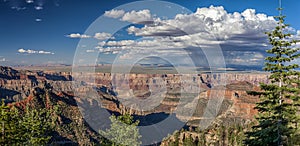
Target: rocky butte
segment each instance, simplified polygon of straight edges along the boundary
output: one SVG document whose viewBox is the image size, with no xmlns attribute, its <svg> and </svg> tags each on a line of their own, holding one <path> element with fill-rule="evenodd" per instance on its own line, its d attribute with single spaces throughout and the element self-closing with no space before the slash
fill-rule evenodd
<svg viewBox="0 0 300 146">
<path fill-rule="evenodd" d="M 27 98 L 35 87 L 43 87 L 45 82 L 49 83 L 53 88 L 53 92 L 57 94 L 66 94 L 74 96 L 77 103 L 87 102 L 107 109 L 112 112 L 116 112 L 120 113 L 127 112 L 139 116 L 144 116 L 155 113 L 164 113 L 168 114 L 174 112 L 179 105 L 182 104 L 182 99 L 192 95 L 193 101 L 197 103 L 192 110 L 188 102 L 184 102 L 183 109 L 190 111 L 194 111 L 191 115 L 181 114 L 176 114 L 179 119 L 189 120 L 188 124 L 192 126 L 197 126 L 202 118 L 208 103 L 211 98 L 222 98 L 222 102 L 218 108 L 216 115 L 218 120 L 224 123 L 229 122 L 243 122 L 253 118 L 253 116 L 256 112 L 253 108 L 259 97 L 248 96 L 246 91 L 253 90 L 258 90 L 258 86 L 260 82 L 268 82 L 268 74 L 260 73 L 242 73 L 236 72 L 212 74 L 205 73 L 193 75 L 165 74 L 120 74 L 103 73 L 99 72 L 95 73 L 80 73 L 80 81 L 74 81 L 70 72 L 38 71 L 18 70 L 8 67 L 0 67 L 0 97 L 7 102 L 21 101 Z M 220 78 L 225 79 L 224 83 L 220 84 Z M 133 100 L 141 100 L 146 101 L 138 103 Z M 185 82 L 185 77 L 189 78 L 189 82 Z M 191 92 L 196 90 L 198 92 Z"/>
<path fill-rule="evenodd" d="M 92 143 L 99 143 L 102 139 L 88 121 L 101 121 L 103 114 L 97 110 L 102 109 L 110 113 L 119 114 L 128 112 L 136 118 L 140 120 L 140 125 L 151 125 L 159 122 L 163 120 L 171 114 L 176 116 L 179 121 L 186 122 L 186 126 L 192 127 L 197 127 L 201 125 L 201 121 L 212 120 L 211 125 L 227 125 L 249 123 L 253 118 L 257 111 L 253 109 L 259 98 L 247 95 L 246 91 L 257 90 L 260 82 L 268 82 L 268 74 L 262 73 L 246 73 L 240 72 L 218 73 L 213 74 L 207 73 L 196 74 L 150 73 L 131 73 L 127 74 L 121 73 L 93 72 L 95 73 L 79 72 L 75 73 L 59 71 L 15 69 L 8 67 L 4 67 L 0 66 L 0 98 L 5 100 L 8 104 L 13 103 L 19 106 L 24 106 L 28 103 L 36 105 L 40 107 L 48 107 L 51 105 L 59 105 L 60 109 L 59 120 L 53 136 L 53 141 L 58 143 L 69 143 L 83 145 L 88 145 Z M 107 123 L 98 123 L 99 126 L 108 127 Z"/>
</svg>

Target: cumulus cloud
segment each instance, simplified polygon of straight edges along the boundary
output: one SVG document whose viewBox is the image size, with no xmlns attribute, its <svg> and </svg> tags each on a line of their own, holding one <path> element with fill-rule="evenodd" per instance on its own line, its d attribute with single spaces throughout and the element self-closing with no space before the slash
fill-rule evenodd
<svg viewBox="0 0 300 146">
<path fill-rule="evenodd" d="M 94 38 L 95 38 L 99 40 L 103 40 L 110 39 L 108 38 L 114 39 L 112 36 L 112 34 L 103 32 L 101 33 L 95 33 Z"/>
<path fill-rule="evenodd" d="M 114 10 L 106 11 L 105 10 L 104 16 L 112 18 L 118 18 L 122 17 L 125 13 L 125 11 L 123 10 L 118 10 L 112 9 Z"/>
<path fill-rule="evenodd" d="M 242 12 L 228 13 L 222 6 L 218 7 L 211 6 L 207 8 L 198 8 L 193 14 L 177 14 L 174 19 L 155 19 L 153 23 L 140 27 L 130 26 L 127 30 L 129 34 L 133 34 L 140 37 L 152 37 L 152 40 L 140 41 L 121 46 L 123 50 L 136 49 L 140 52 L 152 52 L 148 50 L 154 50 L 161 54 L 171 54 L 180 58 L 180 55 L 187 53 L 196 54 L 200 49 L 187 49 L 183 51 L 178 51 L 178 48 L 190 48 L 213 49 L 217 47 L 221 48 L 224 54 L 225 60 L 230 64 L 241 65 L 239 64 L 252 65 L 256 64 L 259 65 L 263 64 L 263 58 L 255 53 L 264 53 L 268 46 L 268 42 L 267 37 L 264 32 L 271 31 L 276 25 L 276 21 L 272 16 L 268 16 L 264 14 L 257 14 L 254 9 L 248 9 Z M 119 48 L 114 48 L 119 51 L 120 49 L 120 44 L 124 44 L 124 41 L 122 42 L 107 43 L 107 45 L 116 44 Z M 135 55 L 131 54 L 123 54 L 124 58 L 128 58 Z M 230 56 L 230 52 L 234 52 L 236 53 Z"/>
<path fill-rule="evenodd" d="M 140 28 L 130 27 L 127 32 L 134 34 L 138 36 L 183 36 L 187 34 L 191 35 L 195 34 L 199 34 L 200 37 L 203 33 L 209 33 L 213 35 L 210 35 L 221 41 L 233 39 L 245 39 L 250 38 L 265 37 L 264 32 L 269 31 L 277 24 L 273 17 L 262 14 L 256 14 L 255 10 L 251 9 L 248 9 L 241 13 L 237 12 L 232 13 L 228 13 L 222 6 L 218 7 L 211 6 L 208 8 L 198 8 L 196 12 L 191 14 L 179 14 L 173 19 L 164 20 L 156 19 L 154 25 L 150 25 Z"/>
<path fill-rule="evenodd" d="M 123 10 L 118 10 L 112 9 L 114 10 L 106 11 L 105 10 L 104 16 L 117 19 L 118 18 L 120 18 L 121 21 L 126 21 L 137 24 L 141 24 L 152 23 L 153 19 L 152 14 L 151 16 L 150 10 L 146 9 L 137 11 L 135 10 L 129 11 L 131 12 L 126 12 Z"/>
<path fill-rule="evenodd" d="M 221 6 L 217 7 L 211 6 L 207 8 L 198 8 L 193 14 L 177 14 L 174 19 L 168 19 L 164 20 L 158 19 L 152 19 L 150 11 L 148 10 L 133 11 L 125 13 L 121 20 L 135 23 L 152 20 L 155 21 L 149 25 L 144 25 L 144 27 L 138 28 L 134 26 L 130 26 L 127 30 L 129 34 L 133 34 L 137 36 L 146 37 L 154 37 L 156 42 L 157 40 L 159 44 L 165 43 L 170 44 L 175 47 L 196 47 L 200 44 L 201 45 L 220 44 L 218 45 L 229 44 L 237 46 L 266 46 L 267 39 L 264 32 L 272 30 L 277 23 L 273 17 L 262 14 L 257 14 L 254 9 L 248 9 L 240 13 L 240 12 L 229 13 Z M 134 44 L 137 45 L 141 44 L 141 42 Z M 119 45 L 121 43 L 114 43 Z"/>
<path fill-rule="evenodd" d="M 42 50 L 34 50 L 28 49 L 26 50 L 22 48 L 21 48 L 17 51 L 22 54 L 23 54 L 27 53 L 25 54 L 48 54 L 52 55 L 55 53 L 51 52 Z"/>
<path fill-rule="evenodd" d="M 121 20 L 126 21 L 133 23 L 139 23 L 143 24 L 144 23 L 149 23 L 147 22 L 152 21 L 152 17 L 150 11 L 151 10 L 146 9 L 137 11 L 134 10 L 130 12 L 125 13 L 122 18 Z"/>
<path fill-rule="evenodd" d="M 188 14 L 177 14 L 174 18 L 168 19 L 153 18 L 149 10 L 132 11 L 124 13 L 121 17 L 119 15 L 120 20 L 134 23 L 145 24 L 142 26 L 137 27 L 133 25 L 127 28 L 128 34 L 132 34 L 143 39 L 135 40 L 123 40 L 117 41 L 99 42 L 98 50 L 104 54 L 111 53 L 126 52 L 122 54 L 121 58 L 127 59 L 136 57 L 136 55 L 145 54 L 153 54 L 153 52 L 160 54 L 170 55 L 176 58 L 188 54 L 195 54 L 200 51 L 199 46 L 203 49 L 208 49 L 212 50 L 218 45 L 223 51 L 226 62 L 230 64 L 241 65 L 263 65 L 263 58 L 266 56 L 265 51 L 269 46 L 268 40 L 265 32 L 271 31 L 276 26 L 277 22 L 272 16 L 268 16 L 265 14 L 258 13 L 253 9 L 247 9 L 241 12 L 228 13 L 222 6 L 215 7 L 210 5 L 210 7 L 198 8 L 194 13 Z M 294 38 L 300 37 L 300 32 L 291 28 L 289 29 L 295 33 Z M 152 23 L 143 23 L 148 21 Z M 185 51 L 181 49 L 185 47 Z M 202 53 L 202 57 L 206 57 Z"/>
<path fill-rule="evenodd" d="M 66 35 L 66 37 L 73 38 L 90 38 L 91 36 L 85 34 L 75 33 L 71 33 L 73 34 Z"/>
</svg>

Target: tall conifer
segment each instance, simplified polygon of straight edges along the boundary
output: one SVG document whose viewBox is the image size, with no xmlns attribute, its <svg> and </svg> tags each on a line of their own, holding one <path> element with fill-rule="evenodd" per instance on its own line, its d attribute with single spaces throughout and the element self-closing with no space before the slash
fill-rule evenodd
<svg viewBox="0 0 300 146">
<path fill-rule="evenodd" d="M 300 91 L 299 87 L 300 83 L 299 79 L 300 75 L 299 68 L 299 64 L 292 63 L 295 59 L 299 59 L 300 55 L 299 50 L 296 45 L 300 40 L 294 40 L 289 32 L 286 31 L 289 25 L 285 24 L 285 16 L 282 15 L 281 1 L 279 0 L 280 4 L 279 10 L 279 16 L 275 17 L 278 21 L 277 25 L 273 31 L 266 33 L 269 39 L 269 43 L 273 47 L 265 51 L 270 55 L 264 59 L 266 60 L 264 70 L 271 73 L 269 77 L 270 83 L 260 85 L 261 91 L 252 91 L 247 93 L 254 95 L 258 95 L 260 98 L 260 102 L 256 104 L 256 109 L 258 110 L 258 114 L 256 117 L 257 125 L 253 126 L 251 131 L 247 133 L 247 139 L 245 140 L 245 144 L 250 145 L 294 145 L 296 141 L 294 137 L 297 137 L 299 120 L 298 112 L 299 112 Z"/>
</svg>

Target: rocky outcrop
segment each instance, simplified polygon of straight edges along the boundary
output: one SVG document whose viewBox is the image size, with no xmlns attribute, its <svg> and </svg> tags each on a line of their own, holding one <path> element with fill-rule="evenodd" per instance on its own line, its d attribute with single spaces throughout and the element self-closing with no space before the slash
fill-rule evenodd
<svg viewBox="0 0 300 146">
<path fill-rule="evenodd" d="M 199 89 L 199 94 L 193 96 L 194 98 L 198 98 L 198 104 L 196 109 L 188 109 L 187 111 L 196 111 L 190 119 L 190 124 L 193 125 L 197 124 L 204 117 L 202 117 L 207 104 L 210 98 L 218 98 L 223 99 L 219 112 L 217 114 L 217 118 L 228 123 L 233 121 L 240 122 L 247 120 L 251 120 L 256 113 L 254 109 L 255 103 L 259 101 L 258 97 L 249 96 L 245 91 L 258 90 L 259 83 L 265 83 L 269 82 L 268 78 L 268 74 L 262 73 L 249 73 L 205 74 L 189 75 L 167 74 L 120 74 L 98 73 L 96 74 L 81 74 L 79 78 L 87 82 L 92 81 L 96 81 L 89 83 L 99 88 L 104 88 L 105 91 L 114 91 L 111 93 L 116 93 L 116 96 L 112 96 L 111 100 L 101 100 L 103 106 L 106 108 L 116 112 L 130 112 L 136 115 L 147 115 L 153 113 L 172 113 L 180 103 L 180 100 L 189 94 L 191 95 L 195 89 Z M 160 89 L 162 88 L 166 88 L 166 93 L 163 98 L 159 98 L 159 104 L 150 110 L 139 110 L 142 109 L 131 104 L 127 104 L 121 99 L 125 97 L 135 99 L 133 98 L 145 100 L 156 96 L 150 96 L 154 89 Z M 184 115 L 179 115 L 177 116 L 184 119 Z M 189 78 L 189 82 L 186 82 L 185 78 Z M 150 102 L 146 106 L 152 106 Z M 100 97 L 105 97 L 102 93 Z M 119 105 L 115 105 L 118 100 Z M 156 104 L 155 100 L 153 106 Z M 89 92 L 91 90 L 85 90 Z M 103 90 L 98 90 L 102 92 Z"/>
<path fill-rule="evenodd" d="M 29 95 L 25 99 L 12 103 L 8 103 L 8 106 L 13 107 L 13 106 L 21 110 L 25 110 L 27 107 L 31 107 L 35 109 L 40 109 L 40 108 L 44 109 L 51 110 L 51 115 L 56 120 L 51 121 L 55 124 L 54 130 L 50 134 L 52 137 L 50 141 L 51 145 L 90 145 L 99 144 L 102 138 L 99 134 L 89 127 L 89 126 L 85 121 L 73 96 L 60 92 L 53 91 L 52 87 L 46 85 L 43 87 L 36 87 L 31 89 Z"/>
<path fill-rule="evenodd" d="M 187 74 L 183 75 L 175 74 L 122 74 L 100 73 L 83 73 L 73 74 L 75 81 L 72 81 L 73 78 L 69 72 L 35 71 L 29 71 L 23 70 L 19 71 L 6 67 L 1 67 L 0 86 L 0 97 L 5 98 L 7 102 L 19 101 L 29 96 L 31 89 L 38 87 L 43 88 L 46 83 L 51 85 L 55 94 L 64 94 L 76 97 L 77 102 L 81 102 L 86 101 L 92 104 L 96 104 L 108 109 L 113 112 L 130 112 L 136 115 L 147 115 L 153 113 L 171 113 L 175 111 L 178 106 L 187 97 L 198 100 L 196 109 L 191 109 L 188 101 L 183 107 L 188 111 L 196 111 L 191 118 L 191 124 L 196 123 L 201 119 L 205 108 L 210 98 L 222 98 L 223 102 L 217 115 L 221 119 L 233 120 L 238 119 L 251 119 L 256 112 L 253 108 L 258 100 L 258 98 L 247 95 L 246 91 L 253 90 L 257 90 L 260 82 L 266 83 L 269 82 L 268 78 L 268 74 L 260 73 L 224 73 L 210 74 L 206 73 L 202 74 Z M 136 105 L 128 103 L 128 99 L 135 100 L 144 100 L 148 102 Z M 184 119 L 186 115 L 179 115 L 177 116 Z M 152 108 L 144 108 L 148 106 Z"/>
<path fill-rule="evenodd" d="M 19 79 L 19 73 L 18 71 L 13 69 L 9 67 L 6 67 L 0 66 L 0 78 L 11 79 Z"/>
<path fill-rule="evenodd" d="M 58 72 L 60 73 L 52 72 L 45 72 L 39 71 L 35 72 L 24 70 L 20 70 L 22 71 L 15 70 L 9 67 L 1 67 L 0 65 L 0 98 L 2 98 L 6 99 L 6 102 L 20 101 L 21 100 L 28 96 L 29 96 L 30 90 L 36 87 L 43 87 L 45 81 L 49 82 L 57 91 L 72 91 L 72 81 L 71 83 L 72 78 L 70 74 L 68 73 Z"/>
</svg>

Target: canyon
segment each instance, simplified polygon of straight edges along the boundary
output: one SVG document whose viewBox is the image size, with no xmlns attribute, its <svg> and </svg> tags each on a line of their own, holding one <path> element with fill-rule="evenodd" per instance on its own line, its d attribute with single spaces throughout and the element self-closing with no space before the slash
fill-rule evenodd
<svg viewBox="0 0 300 146">
<path fill-rule="evenodd" d="M 259 83 L 269 83 L 268 76 L 270 74 L 258 72 L 252 73 L 238 72 L 216 73 L 182 74 L 160 73 L 153 74 L 133 73 L 127 73 L 90 72 L 86 71 L 80 72 L 75 72 L 47 70 L 36 70 L 16 69 L 0 66 L 0 98 L 4 100 L 7 104 L 12 104 L 21 107 L 29 103 L 48 108 L 52 105 L 58 105 L 60 111 L 56 131 L 57 133 L 53 135 L 53 141 L 83 145 L 88 145 L 92 143 L 99 143 L 103 139 L 98 135 L 97 131 L 109 127 L 109 122 L 105 121 L 111 114 L 117 115 L 127 113 L 131 114 L 135 119 L 140 121 L 139 126 L 143 126 L 154 125 L 163 121 L 169 117 L 173 117 L 175 121 L 179 122 L 187 129 L 200 127 L 206 125 L 201 128 L 212 129 L 214 125 L 227 125 L 229 126 L 237 124 L 242 125 L 252 123 L 254 115 L 258 112 L 254 109 L 255 103 L 259 101 L 259 97 L 247 95 L 247 91 L 259 91 Z M 162 138 L 174 132 L 172 130 L 163 134 Z M 146 144 L 149 137 L 145 136 L 142 142 Z M 158 129 L 157 132 L 163 132 Z"/>
<path fill-rule="evenodd" d="M 69 72 L 41 71 L 17 70 L 7 67 L 0 67 L 0 97 L 7 102 L 17 102 L 27 98 L 35 87 L 43 87 L 45 82 L 49 83 L 53 88 L 53 92 L 59 95 L 63 93 L 74 96 L 77 103 L 81 103 L 84 99 L 91 104 L 95 104 L 111 111 L 119 113 L 129 112 L 134 115 L 148 115 L 154 113 L 165 113 L 169 114 L 175 111 L 181 103 L 183 98 L 192 97 L 189 102 L 185 102 L 182 109 L 189 111 L 195 111 L 189 115 L 184 114 L 177 114 L 177 118 L 189 121 L 188 124 L 196 126 L 203 117 L 206 107 L 210 99 L 219 98 L 222 103 L 219 106 L 215 116 L 223 122 L 242 121 L 251 120 L 256 113 L 253 108 L 259 97 L 248 96 L 246 92 L 253 90 L 259 90 L 259 83 L 268 83 L 268 74 L 264 73 L 243 73 L 236 72 L 209 74 L 210 73 L 196 74 L 186 74 L 182 75 L 178 74 L 141 74 L 103 73 L 99 72 L 93 73 L 86 73 L 82 72 L 73 75 Z M 192 101 L 198 103 L 192 107 L 187 106 Z M 134 102 L 135 99 L 143 102 Z"/>
</svg>

